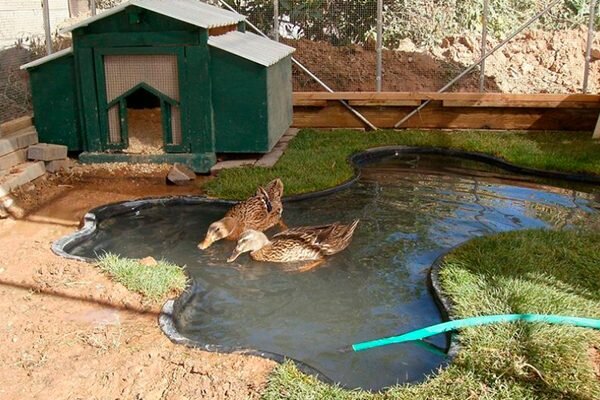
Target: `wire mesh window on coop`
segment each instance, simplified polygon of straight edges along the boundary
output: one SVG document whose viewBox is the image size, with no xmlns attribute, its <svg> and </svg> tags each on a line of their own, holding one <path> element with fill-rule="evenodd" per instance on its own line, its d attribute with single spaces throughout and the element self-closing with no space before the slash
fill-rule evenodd
<svg viewBox="0 0 600 400">
<path fill-rule="evenodd" d="M 568 93 L 600 91 L 600 36 L 595 32 L 598 22 L 597 0 L 263 0 L 206 0 L 211 4 L 232 8 L 248 17 L 248 21 L 268 35 L 296 48 L 294 58 L 335 91 L 439 91 L 469 66 L 477 64 L 458 81 L 448 87 L 448 91 L 520 93 Z M 118 0 L 45 0 L 21 2 L 27 11 L 0 10 L 0 28 L 9 20 L 18 24 L 19 29 L 0 29 L 0 92 L 0 121 L 32 112 L 26 73 L 18 71 L 19 65 L 45 55 L 44 20 L 53 52 L 68 45 L 69 38 L 58 34 L 56 30 L 70 22 L 57 22 L 70 14 L 52 8 L 62 2 L 67 10 L 80 10 L 94 3 L 100 11 L 122 2 Z M 325 89 L 300 67 L 293 65 L 293 87 L 295 91 L 316 91 Z M 48 16 L 44 17 L 41 4 L 49 3 Z M 536 14 L 541 14 L 524 29 L 519 29 Z M 504 45 L 498 46 L 515 32 L 515 36 Z M 485 55 L 485 63 L 477 63 Z"/>
<path fill-rule="evenodd" d="M 104 73 L 108 114 L 109 144 L 126 146 L 126 150 L 132 153 L 156 154 L 163 152 L 164 145 L 178 145 L 182 143 L 179 104 L 179 78 L 176 55 L 104 55 Z"/>
</svg>

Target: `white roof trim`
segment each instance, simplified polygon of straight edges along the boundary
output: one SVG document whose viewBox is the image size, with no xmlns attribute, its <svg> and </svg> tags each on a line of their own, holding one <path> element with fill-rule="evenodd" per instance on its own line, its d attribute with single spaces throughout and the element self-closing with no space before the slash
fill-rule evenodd
<svg viewBox="0 0 600 400">
<path fill-rule="evenodd" d="M 51 54 L 23 65 L 20 68 L 21 70 L 31 68 L 45 63 L 50 61 L 72 53 L 73 52 L 72 47 L 69 47 Z"/>
<path fill-rule="evenodd" d="M 216 7 L 196 0 L 128 0 L 114 7 L 73 25 L 65 28 L 60 31 L 62 33 L 70 32 L 78 28 L 84 27 L 99 20 L 115 14 L 130 6 L 136 6 L 151 11 L 206 29 L 236 24 L 247 19 L 243 15 Z"/>
<path fill-rule="evenodd" d="M 272 65 L 291 54 L 296 50 L 294 48 L 264 37 L 248 32 L 233 31 L 223 35 L 209 36 L 208 45 L 220 49 L 267 67 Z"/>
</svg>

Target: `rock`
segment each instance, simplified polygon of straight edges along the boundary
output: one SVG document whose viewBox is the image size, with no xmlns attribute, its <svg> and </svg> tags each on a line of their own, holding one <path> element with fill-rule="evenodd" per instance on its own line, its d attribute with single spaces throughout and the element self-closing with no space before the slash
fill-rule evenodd
<svg viewBox="0 0 600 400">
<path fill-rule="evenodd" d="M 0 181 L 0 197 L 6 196 L 10 191 L 27 183 L 41 176 L 45 173 L 45 166 L 43 162 L 29 162 L 20 164 L 12 170 L 10 174 L 4 177 Z"/>
<path fill-rule="evenodd" d="M 591 61 L 595 61 L 600 60 L 600 48 L 592 48 L 591 51 L 590 55 L 591 57 Z"/>
<path fill-rule="evenodd" d="M 190 183 L 195 180 L 196 176 L 194 172 L 190 168 L 183 164 L 175 163 L 168 173 L 167 177 L 167 181 L 172 183 L 176 185 L 184 185 Z"/>
<path fill-rule="evenodd" d="M 47 162 L 46 165 L 46 171 L 51 173 L 55 173 L 62 170 L 65 170 L 71 167 L 71 160 L 67 158 L 65 159 L 55 160 Z"/>
<path fill-rule="evenodd" d="M 455 41 L 455 38 L 451 36 L 449 36 L 442 39 L 441 46 L 443 48 L 449 48 L 454 45 Z"/>
<path fill-rule="evenodd" d="M 472 52 L 474 51 L 477 46 L 477 44 L 473 38 L 469 36 L 464 36 L 459 39 L 459 43 L 461 43 L 462 44 Z"/>
<path fill-rule="evenodd" d="M 28 158 L 32 160 L 43 161 L 47 161 L 58 160 L 67 158 L 67 146 L 52 144 L 41 143 L 30 146 L 28 149 Z"/>
<path fill-rule="evenodd" d="M 38 136 L 36 131 L 34 127 L 30 127 L 9 135 L 8 135 L 0 140 L 0 156 L 5 156 L 3 155 L 9 154 L 18 150 L 34 144 L 38 142 Z"/>
<path fill-rule="evenodd" d="M 408 52 L 416 52 L 417 48 L 413 41 L 409 38 L 405 38 L 401 40 L 400 41 L 396 49 L 397 51 Z"/>
<path fill-rule="evenodd" d="M 19 164 L 23 163 L 27 161 L 27 149 L 20 149 L 13 152 L 0 157 L 0 170 L 7 170 Z"/>
<path fill-rule="evenodd" d="M 139 263 L 146 266 L 157 266 L 158 264 L 158 263 L 152 256 L 148 256 L 139 260 Z"/>
</svg>

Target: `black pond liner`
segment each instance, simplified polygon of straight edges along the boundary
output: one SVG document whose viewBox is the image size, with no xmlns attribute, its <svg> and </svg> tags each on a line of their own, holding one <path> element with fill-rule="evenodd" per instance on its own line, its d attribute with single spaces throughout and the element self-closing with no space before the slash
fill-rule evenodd
<svg viewBox="0 0 600 400">
<path fill-rule="evenodd" d="M 566 173 L 518 166 L 496 157 L 480 153 L 440 148 L 430 148 L 399 146 L 387 146 L 369 149 L 348 158 L 354 168 L 354 176 L 338 186 L 325 190 L 298 195 L 284 197 L 283 202 L 288 203 L 325 196 L 346 189 L 359 179 L 361 166 L 378 160 L 382 158 L 403 153 L 452 156 L 470 160 L 483 162 L 511 172 L 545 178 L 584 183 L 600 184 L 600 176 Z M 197 196 L 180 196 L 161 198 L 144 198 L 136 200 L 111 203 L 93 209 L 85 214 L 81 229 L 52 243 L 52 252 L 65 258 L 88 262 L 96 262 L 93 258 L 78 256 L 69 253 L 69 251 L 88 239 L 95 231 L 99 222 L 111 218 L 132 212 L 157 206 L 165 206 L 211 204 L 232 205 L 235 201 L 213 199 Z M 230 353 L 263 357 L 281 363 L 287 360 L 292 360 L 302 372 L 315 376 L 321 381 L 331 384 L 335 383 L 321 372 L 302 362 L 280 354 L 253 349 L 220 345 L 212 343 L 204 343 L 184 337 L 178 331 L 175 325 L 173 316 L 188 303 L 194 291 L 192 285 L 176 299 L 170 299 L 163 305 L 158 320 L 160 328 L 172 342 L 211 352 Z M 433 261 L 429 274 L 428 288 L 445 321 L 452 319 L 453 300 L 443 294 L 439 275 L 445 256 L 457 247 L 453 247 Z M 449 333 L 446 352 L 450 362 L 459 350 L 458 335 Z M 459 247 L 469 242 L 460 243 Z"/>
</svg>

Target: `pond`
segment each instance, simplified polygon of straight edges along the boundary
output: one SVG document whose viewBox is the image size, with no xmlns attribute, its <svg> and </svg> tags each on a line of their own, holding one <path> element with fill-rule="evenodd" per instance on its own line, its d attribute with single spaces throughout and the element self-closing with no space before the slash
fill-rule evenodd
<svg viewBox="0 0 600 400">
<path fill-rule="evenodd" d="M 199 343 L 257 349 L 287 356 L 306 364 L 345 387 L 377 390 L 394 384 L 420 381 L 449 361 L 444 355 L 425 347 L 410 343 L 358 353 L 340 352 L 340 348 L 356 342 L 394 335 L 441 322 L 442 317 L 428 286 L 428 272 L 433 261 L 453 247 L 477 236 L 522 229 L 558 229 L 600 225 L 600 197 L 598 186 L 546 180 L 510 173 L 484 163 L 450 156 L 398 153 L 375 159 L 362 165 L 360 179 L 348 188 L 329 195 L 284 204 L 284 220 L 290 227 L 339 221 L 349 222 L 356 218 L 361 220 L 350 246 L 343 252 L 331 257 L 320 268 L 304 273 L 294 273 L 281 265 L 254 262 L 245 254 L 231 264 L 225 262 L 236 244 L 222 240 L 203 252 L 196 248 L 210 223 L 222 217 L 229 205 L 213 203 L 147 207 L 99 221 L 97 230 L 77 246 L 66 250 L 72 254 L 89 257 L 107 251 L 134 258 L 152 256 L 184 265 L 192 281 L 191 292 L 179 306 L 174 319 L 179 333 Z M 448 345 L 446 336 L 438 336 L 429 342 L 444 350 Z"/>
</svg>

